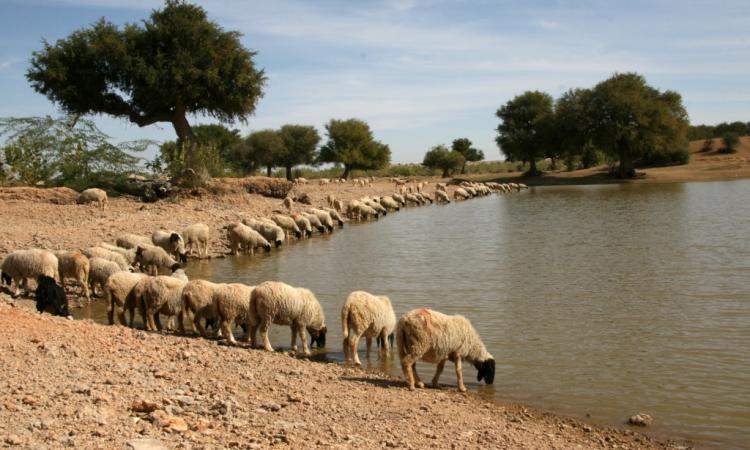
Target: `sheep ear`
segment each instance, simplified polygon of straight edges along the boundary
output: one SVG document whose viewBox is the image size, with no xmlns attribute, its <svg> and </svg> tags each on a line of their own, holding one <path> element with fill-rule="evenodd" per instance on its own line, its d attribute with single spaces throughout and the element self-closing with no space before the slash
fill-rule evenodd
<svg viewBox="0 0 750 450">
<path fill-rule="evenodd" d="M 173 234 L 169 235 L 169 242 L 176 242 L 180 240 L 180 235 L 176 233 L 171 233 Z"/>
</svg>

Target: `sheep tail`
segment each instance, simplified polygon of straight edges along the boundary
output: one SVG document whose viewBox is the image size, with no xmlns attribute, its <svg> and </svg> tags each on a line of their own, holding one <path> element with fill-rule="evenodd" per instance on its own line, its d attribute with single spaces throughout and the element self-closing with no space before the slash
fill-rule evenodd
<svg viewBox="0 0 750 450">
<path fill-rule="evenodd" d="M 341 312 L 342 334 L 344 339 L 348 339 L 349 331 L 349 326 L 348 322 L 349 316 L 349 309 L 348 305 L 344 305 Z"/>
</svg>

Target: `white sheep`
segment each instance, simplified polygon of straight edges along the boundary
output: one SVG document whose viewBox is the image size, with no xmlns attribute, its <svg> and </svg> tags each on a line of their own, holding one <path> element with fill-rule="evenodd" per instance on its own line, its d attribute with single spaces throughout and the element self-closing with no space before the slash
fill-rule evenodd
<svg viewBox="0 0 750 450">
<path fill-rule="evenodd" d="M 401 194 L 397 193 L 394 193 L 390 196 L 395 200 L 402 206 L 406 206 L 406 202 L 404 198 Z"/>
<path fill-rule="evenodd" d="M 398 202 L 391 196 L 384 196 L 380 198 L 380 205 L 382 205 L 385 209 L 393 211 L 398 211 L 400 210 L 400 206 Z"/>
<path fill-rule="evenodd" d="M 302 233 L 299 227 L 295 221 L 291 217 L 284 215 L 280 214 L 276 214 L 272 216 L 273 222 L 280 227 L 285 230 L 287 238 L 288 240 L 290 234 L 294 234 L 297 239 L 299 239 L 302 237 Z"/>
<path fill-rule="evenodd" d="M 462 392 L 467 391 L 463 382 L 462 359 L 472 363 L 478 370 L 477 382 L 484 378 L 487 384 L 493 384 L 495 373 L 495 359 L 486 349 L 479 336 L 469 321 L 461 315 L 449 316 L 430 309 L 420 308 L 411 311 L 401 317 L 397 325 L 396 337 L 399 356 L 408 387 L 411 391 L 416 387 L 423 388 L 424 384 L 420 379 L 416 370 L 416 363 L 418 359 L 437 364 L 437 369 L 432 381 L 432 386 L 436 388 L 446 361 L 450 359 L 455 363 L 458 390 Z"/>
<path fill-rule="evenodd" d="M 29 278 L 36 280 L 39 275 L 45 275 L 60 281 L 58 259 L 54 254 L 48 251 L 39 249 L 29 249 L 27 250 L 17 250 L 7 255 L 0 266 L 0 270 L 2 282 L 9 285 L 13 282 L 15 285 L 14 298 L 20 294 L 20 286 L 28 292 L 27 281 Z"/>
<path fill-rule="evenodd" d="M 252 328 L 251 334 L 255 342 L 255 330 L 259 328 L 265 351 L 274 351 L 267 336 L 271 323 L 290 326 L 292 331 L 292 339 L 291 343 L 292 351 L 297 352 L 296 338 L 300 336 L 305 356 L 310 354 L 305 335 L 305 329 L 309 332 L 314 343 L 321 347 L 325 347 L 325 336 L 327 329 L 325 325 L 325 318 L 321 305 L 310 290 L 303 288 L 296 288 L 281 282 L 267 281 L 255 287 L 251 299 L 251 305 L 256 313 L 258 325 Z"/>
<path fill-rule="evenodd" d="M 471 196 L 464 188 L 457 188 L 454 192 L 454 200 L 464 199 L 468 199 L 472 197 Z"/>
<path fill-rule="evenodd" d="M 269 243 L 274 243 L 277 248 L 281 247 L 286 237 L 284 230 L 273 222 L 266 218 L 262 219 L 243 219 L 242 223 L 253 229 L 262 235 Z"/>
<path fill-rule="evenodd" d="M 327 207 L 329 208 L 325 207 L 322 209 L 329 213 L 330 217 L 338 223 L 340 227 L 344 226 L 345 222 L 344 218 L 340 215 L 338 211 L 333 208 Z"/>
<path fill-rule="evenodd" d="M 269 253 L 271 249 L 271 245 L 259 232 L 244 224 L 239 222 L 235 222 L 227 225 L 227 237 L 230 244 L 231 254 L 236 255 L 241 250 L 249 251 L 254 256 L 256 248 L 263 247 Z"/>
<path fill-rule="evenodd" d="M 285 207 L 290 211 L 291 211 L 294 204 L 294 200 L 290 197 L 287 197 L 283 200 L 282 205 Z"/>
<path fill-rule="evenodd" d="M 151 237 L 143 236 L 130 233 L 126 233 L 119 236 L 116 240 L 116 245 L 121 248 L 130 249 L 145 245 L 152 245 Z"/>
<path fill-rule="evenodd" d="M 317 215 L 307 212 L 303 212 L 302 215 L 310 222 L 311 226 L 318 230 L 320 233 L 324 233 L 326 229 L 326 228 L 321 222 Z"/>
<path fill-rule="evenodd" d="M 195 280 L 191 280 L 183 287 L 182 294 L 182 300 L 185 310 L 189 317 L 192 316 L 193 330 L 199 333 L 202 337 L 206 337 L 206 332 L 200 319 L 215 320 L 219 318 L 214 297 L 214 293 L 219 284 L 200 279 Z"/>
<path fill-rule="evenodd" d="M 165 276 L 160 276 L 143 278 L 139 283 L 143 285 L 137 290 L 145 312 L 143 319 L 146 329 L 150 331 L 163 330 L 159 318 L 159 314 L 163 314 L 170 317 L 169 322 L 171 325 L 173 316 L 178 316 L 178 324 L 180 333 L 184 333 L 182 290 L 187 282 L 174 276 Z M 168 325 L 168 329 L 173 328 Z"/>
<path fill-rule="evenodd" d="M 219 328 L 223 337 L 233 344 L 237 343 L 232 330 L 234 325 L 246 325 L 246 330 L 242 340 L 246 342 L 252 335 L 252 341 L 251 346 L 256 346 L 255 335 L 255 330 L 258 324 L 257 316 L 251 300 L 254 287 L 245 285 L 240 283 L 219 284 L 214 291 L 213 299 L 219 319 Z"/>
<path fill-rule="evenodd" d="M 127 249 L 114 245 L 104 242 L 99 242 L 97 246 L 111 251 L 119 254 L 123 256 L 130 266 L 135 263 L 135 255 L 136 249 L 135 247 Z M 150 245 L 150 241 L 146 243 Z"/>
<path fill-rule="evenodd" d="M 334 204 L 336 199 L 334 195 L 332 194 L 330 194 L 326 196 L 326 202 L 328 206 L 329 207 L 333 207 Z"/>
<path fill-rule="evenodd" d="M 392 335 L 396 324 L 396 318 L 389 298 L 385 296 L 375 296 L 363 291 L 355 291 L 349 295 L 341 310 L 342 334 L 344 339 L 343 346 L 346 361 L 353 360 L 356 365 L 361 365 L 357 350 L 359 340 L 363 335 L 366 339 L 368 355 L 369 354 L 373 337 L 378 338 L 378 341 L 383 343 L 383 347 L 387 352 L 389 348 L 389 339 Z"/>
<path fill-rule="evenodd" d="M 312 226 L 309 220 L 305 215 L 301 214 L 296 214 L 292 217 L 293 219 L 302 233 L 304 237 L 310 237 L 312 234 Z"/>
<path fill-rule="evenodd" d="M 88 285 L 90 270 L 90 263 L 88 257 L 79 252 L 74 252 L 64 251 L 62 252 L 55 252 L 58 262 L 58 271 L 62 281 L 69 277 L 76 280 L 81 289 L 81 295 L 85 297 L 88 302 L 90 299 L 90 295 Z"/>
<path fill-rule="evenodd" d="M 435 192 L 434 190 L 434 199 L 436 203 L 451 203 L 450 199 L 448 195 L 445 191 L 440 190 L 436 190 Z"/>
<path fill-rule="evenodd" d="M 182 234 L 185 244 L 185 248 L 188 254 L 192 254 L 195 249 L 197 249 L 199 258 L 203 258 L 208 257 L 208 244 L 210 232 L 209 226 L 203 223 L 196 223 L 184 229 Z"/>
<path fill-rule="evenodd" d="M 330 234 L 334 228 L 333 220 L 330 215 L 327 211 L 315 208 L 311 208 L 307 210 L 307 212 L 316 216 L 320 222 L 322 226 L 324 226 Z"/>
<path fill-rule="evenodd" d="M 118 264 L 112 261 L 98 257 L 92 257 L 90 261 L 89 283 L 91 287 L 92 294 L 96 297 L 97 286 L 101 286 L 103 288 L 110 276 L 122 270 Z"/>
<path fill-rule="evenodd" d="M 175 258 L 179 258 L 183 262 L 187 261 L 185 250 L 185 242 L 182 236 L 178 233 L 172 230 L 157 230 L 152 235 L 151 239 L 154 245 L 162 248 Z"/>
<path fill-rule="evenodd" d="M 339 199 L 335 199 L 333 203 L 333 208 L 340 213 L 343 213 L 344 211 L 344 203 L 340 200 Z"/>
<path fill-rule="evenodd" d="M 108 197 L 106 191 L 98 188 L 90 188 L 81 192 L 78 196 L 76 200 L 76 204 L 82 204 L 97 203 L 100 209 L 104 209 L 108 203 Z"/>
<path fill-rule="evenodd" d="M 116 263 L 121 270 L 129 270 L 132 266 L 124 256 L 117 252 L 100 247 L 90 247 L 81 250 L 81 253 L 88 257 L 90 259 L 98 257 Z"/>
<path fill-rule="evenodd" d="M 154 246 L 138 246 L 136 250 L 136 263 L 139 264 L 143 271 L 154 276 L 158 274 L 159 269 L 168 269 L 172 271 L 180 268 L 180 263 L 171 257 L 163 248 Z"/>
<path fill-rule="evenodd" d="M 104 286 L 104 294 L 108 308 L 108 317 L 110 325 L 114 324 L 114 315 L 117 314 L 120 324 L 126 326 L 125 315 L 125 309 L 130 313 L 128 325 L 133 327 L 135 309 L 141 305 L 137 304 L 133 291 L 138 282 L 148 275 L 141 273 L 134 273 L 127 271 L 121 271 L 111 275 L 107 280 Z"/>
</svg>

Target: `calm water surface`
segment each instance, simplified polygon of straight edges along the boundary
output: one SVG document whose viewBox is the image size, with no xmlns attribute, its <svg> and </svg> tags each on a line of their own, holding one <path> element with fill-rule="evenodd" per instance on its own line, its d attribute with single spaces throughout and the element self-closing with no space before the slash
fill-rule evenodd
<svg viewBox="0 0 750 450">
<path fill-rule="evenodd" d="M 750 181 L 715 183 L 546 187 L 508 196 L 493 196 L 450 205 L 408 209 L 371 224 L 350 226 L 330 236 L 319 237 L 261 257 L 237 257 L 190 264 L 188 275 L 218 281 L 238 281 L 253 285 L 268 279 L 311 288 L 323 305 L 330 331 L 326 359 L 342 360 L 339 310 L 349 292 L 360 289 L 390 296 L 398 316 L 415 307 L 429 307 L 448 313 L 461 313 L 471 320 L 498 364 L 494 386 L 468 384 L 483 395 L 520 402 L 608 423 L 621 423 L 633 413 L 646 412 L 655 417 L 654 432 L 694 439 L 703 444 L 727 448 L 749 447 L 750 443 Z M 363 361 L 366 366 L 401 374 L 397 360 L 380 361 L 376 351 Z M 291 337 L 287 328 L 274 327 L 273 345 L 288 348 Z M 441 381 L 455 384 L 452 367 L 446 367 Z M 419 370 L 424 379 L 431 378 L 435 366 L 423 365 Z M 465 364 L 465 379 L 475 380 L 475 369 Z M 95 307 L 80 314 L 102 317 Z"/>
</svg>

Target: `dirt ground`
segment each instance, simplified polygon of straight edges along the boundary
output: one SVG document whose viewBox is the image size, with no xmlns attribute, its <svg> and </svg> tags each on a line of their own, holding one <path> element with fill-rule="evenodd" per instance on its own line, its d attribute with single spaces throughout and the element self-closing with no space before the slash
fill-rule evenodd
<svg viewBox="0 0 750 450">
<path fill-rule="evenodd" d="M 510 404 L 485 401 L 472 394 L 459 394 L 448 389 L 407 391 L 403 382 L 378 372 L 302 360 L 282 353 L 271 354 L 188 336 L 165 335 L 36 314 L 31 300 L 12 300 L 2 288 L 0 302 L 0 447 L 35 448 L 151 448 L 211 449 L 218 448 L 500 448 L 685 448 L 683 444 L 657 441 L 628 429 L 610 429 Z M 267 215 L 281 207 L 281 201 L 227 189 L 222 195 L 209 194 L 146 204 L 130 198 L 113 198 L 103 213 L 93 207 L 73 204 L 74 192 L 64 189 L 0 188 L 0 256 L 21 248 L 76 249 L 104 241 L 113 242 L 119 233 L 130 232 L 148 235 L 160 227 L 177 229 L 200 220 L 211 227 L 211 254 L 218 255 L 227 252 L 219 228 L 244 216 Z M 393 184 L 381 179 L 368 188 L 339 184 L 320 186 L 314 183 L 296 189 L 295 195 L 305 191 L 318 206 L 329 193 L 343 200 L 394 192 Z M 434 178 L 426 190 L 434 191 Z"/>
</svg>

